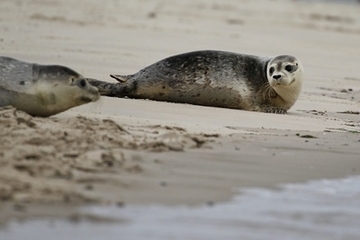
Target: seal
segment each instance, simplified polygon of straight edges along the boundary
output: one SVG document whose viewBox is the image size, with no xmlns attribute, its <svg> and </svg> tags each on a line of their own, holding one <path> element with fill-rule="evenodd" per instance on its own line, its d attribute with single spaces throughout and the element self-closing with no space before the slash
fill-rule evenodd
<svg viewBox="0 0 360 240">
<path fill-rule="evenodd" d="M 100 96 L 97 88 L 90 85 L 85 78 L 71 69 L 63 66 L 53 65 L 41 65 L 24 62 L 8 57 L 0 57 L 0 107 L 8 106 L 10 105 L 29 114 L 34 116 L 47 117 L 64 111 L 70 108 L 94 101 L 98 100 Z"/>
<path fill-rule="evenodd" d="M 292 107 L 298 98 L 301 91 L 303 80 L 303 66 L 297 58 L 289 55 L 282 55 L 274 57 L 262 57 L 251 55 L 220 51 L 205 50 L 185 53 L 166 58 L 147 67 L 132 75 L 109 75 L 118 81 L 118 83 L 105 82 L 94 79 L 89 79 L 90 83 L 98 88 L 101 95 L 108 96 L 137 98 L 219 107 L 283 114 Z"/>
</svg>

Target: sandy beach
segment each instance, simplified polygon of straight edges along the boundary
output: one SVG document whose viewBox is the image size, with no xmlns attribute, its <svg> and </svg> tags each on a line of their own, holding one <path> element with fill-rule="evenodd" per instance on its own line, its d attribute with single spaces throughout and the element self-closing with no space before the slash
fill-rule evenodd
<svg viewBox="0 0 360 240">
<path fill-rule="evenodd" d="M 132 74 L 144 67 L 171 55 L 201 49 L 212 49 L 267 56 L 290 54 L 300 58 L 305 70 L 305 81 L 300 98 L 286 115 L 281 115 L 153 101 L 102 97 L 100 101 L 82 106 L 48 118 L 36 118 L 11 108 L 0 109 L 0 222 L 5 222 L 15 217 L 50 216 L 59 217 L 72 214 L 73 207 L 86 204 L 117 205 L 137 204 L 192 205 L 211 204 L 230 200 L 234 195 L 234 189 L 242 187 L 259 187 L 274 188 L 285 183 L 300 183 L 318 179 L 341 178 L 360 174 L 360 76 L 359 72 L 360 54 L 360 5 L 316 3 L 284 0 L 240 1 L 231 0 L 153 1 L 79 1 L 61 0 L 39 0 L 21 1 L 3 0 L 0 4 L 0 43 L 1 55 L 43 64 L 60 64 L 70 67 L 85 76 L 112 82 L 108 74 Z"/>
</svg>

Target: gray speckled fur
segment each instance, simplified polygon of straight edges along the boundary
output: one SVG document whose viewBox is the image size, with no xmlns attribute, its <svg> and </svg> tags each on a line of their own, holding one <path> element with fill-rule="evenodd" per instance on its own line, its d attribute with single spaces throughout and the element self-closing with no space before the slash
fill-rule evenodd
<svg viewBox="0 0 360 240">
<path fill-rule="evenodd" d="M 70 108 L 99 98 L 98 90 L 88 84 L 85 86 L 79 86 L 81 80 L 86 81 L 83 77 L 71 69 L 63 66 L 53 65 L 41 65 L 24 62 L 12 58 L 0 56 L 0 107 L 11 105 L 16 108 L 27 112 L 32 115 L 41 116 L 47 116 L 52 115 Z M 76 92 L 75 88 L 82 89 Z M 65 90 L 69 90 L 67 95 Z M 65 89 L 60 86 L 66 86 Z M 83 99 L 74 99 L 83 97 Z M 67 98 L 69 99 L 62 99 L 62 97 Z"/>
<path fill-rule="evenodd" d="M 11 101 L 12 97 L 18 93 L 15 92 L 24 92 L 25 87 L 23 83 L 28 83 L 32 84 L 32 65 L 27 63 L 23 64 L 16 60 L 8 57 L 0 57 L 0 107 L 4 106 L 11 105 Z"/>
<path fill-rule="evenodd" d="M 17 95 L 22 94 L 26 94 L 27 90 L 33 86 L 39 81 L 46 79 L 48 81 L 61 78 L 62 74 L 71 75 L 79 79 L 80 75 L 74 71 L 66 67 L 54 65 L 44 66 L 36 64 L 33 64 L 21 61 L 8 57 L 2 57 L 1 55 L 0 60 L 0 107 L 4 106 L 9 105 L 13 102 Z"/>
<path fill-rule="evenodd" d="M 132 75 L 123 76 L 121 75 L 112 75 L 112 77 L 117 78 L 120 83 L 108 83 L 96 80 L 88 80 L 92 85 L 97 86 L 101 95 L 147 99 L 211 106 L 260 111 L 259 108 L 271 107 L 271 94 L 264 94 L 263 88 L 268 82 L 266 73 L 267 65 L 272 58 L 218 51 L 198 51 L 194 52 L 186 53 L 164 59 L 149 66 Z"/>
</svg>

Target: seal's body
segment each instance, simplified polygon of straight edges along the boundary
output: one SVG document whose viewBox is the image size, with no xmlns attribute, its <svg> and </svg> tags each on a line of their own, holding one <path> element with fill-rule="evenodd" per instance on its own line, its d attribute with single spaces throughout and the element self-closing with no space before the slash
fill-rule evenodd
<svg viewBox="0 0 360 240">
<path fill-rule="evenodd" d="M 0 107 L 6 106 L 10 105 L 31 115 L 44 117 L 59 113 L 73 107 L 99 99 L 99 94 L 97 89 L 89 84 L 82 76 L 67 67 L 54 65 L 41 65 L 28 63 L 7 57 L 0 57 Z"/>
<path fill-rule="evenodd" d="M 120 83 L 108 83 L 92 79 L 88 79 L 91 84 L 98 87 L 100 95 L 148 99 L 220 107 L 267 112 L 284 113 L 293 106 L 301 91 L 303 66 L 294 56 L 284 55 L 273 58 L 219 51 L 197 51 L 169 57 L 147 67 L 132 75 L 110 75 Z"/>
</svg>

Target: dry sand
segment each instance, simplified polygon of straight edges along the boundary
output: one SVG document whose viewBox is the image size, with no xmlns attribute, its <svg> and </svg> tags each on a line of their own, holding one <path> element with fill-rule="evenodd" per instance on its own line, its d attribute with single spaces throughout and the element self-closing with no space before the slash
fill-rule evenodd
<svg viewBox="0 0 360 240">
<path fill-rule="evenodd" d="M 0 201 L 0 220 L 5 220 L 14 215 L 62 215 L 54 206 L 67 206 L 69 213 L 73 204 L 93 203 L 106 204 L 150 203 L 167 204 L 202 204 L 229 200 L 237 187 L 275 187 L 282 183 L 303 182 L 313 179 L 342 177 L 360 174 L 360 76 L 359 72 L 360 52 L 360 6 L 315 4 L 281 0 L 275 1 L 201 0 L 195 1 L 82 1 L 58 0 L 44 1 L 40 0 L 20 1 L 5 0 L 0 2 L 0 47 L 2 54 L 30 62 L 67 65 L 86 76 L 111 81 L 109 73 L 129 74 L 165 57 L 183 52 L 202 49 L 216 49 L 260 55 L 294 54 L 302 61 L 306 74 L 302 96 L 287 115 L 280 115 L 143 100 L 109 98 L 103 97 L 100 102 L 79 107 L 46 119 L 35 118 L 11 108 L 0 109 Z"/>
</svg>

